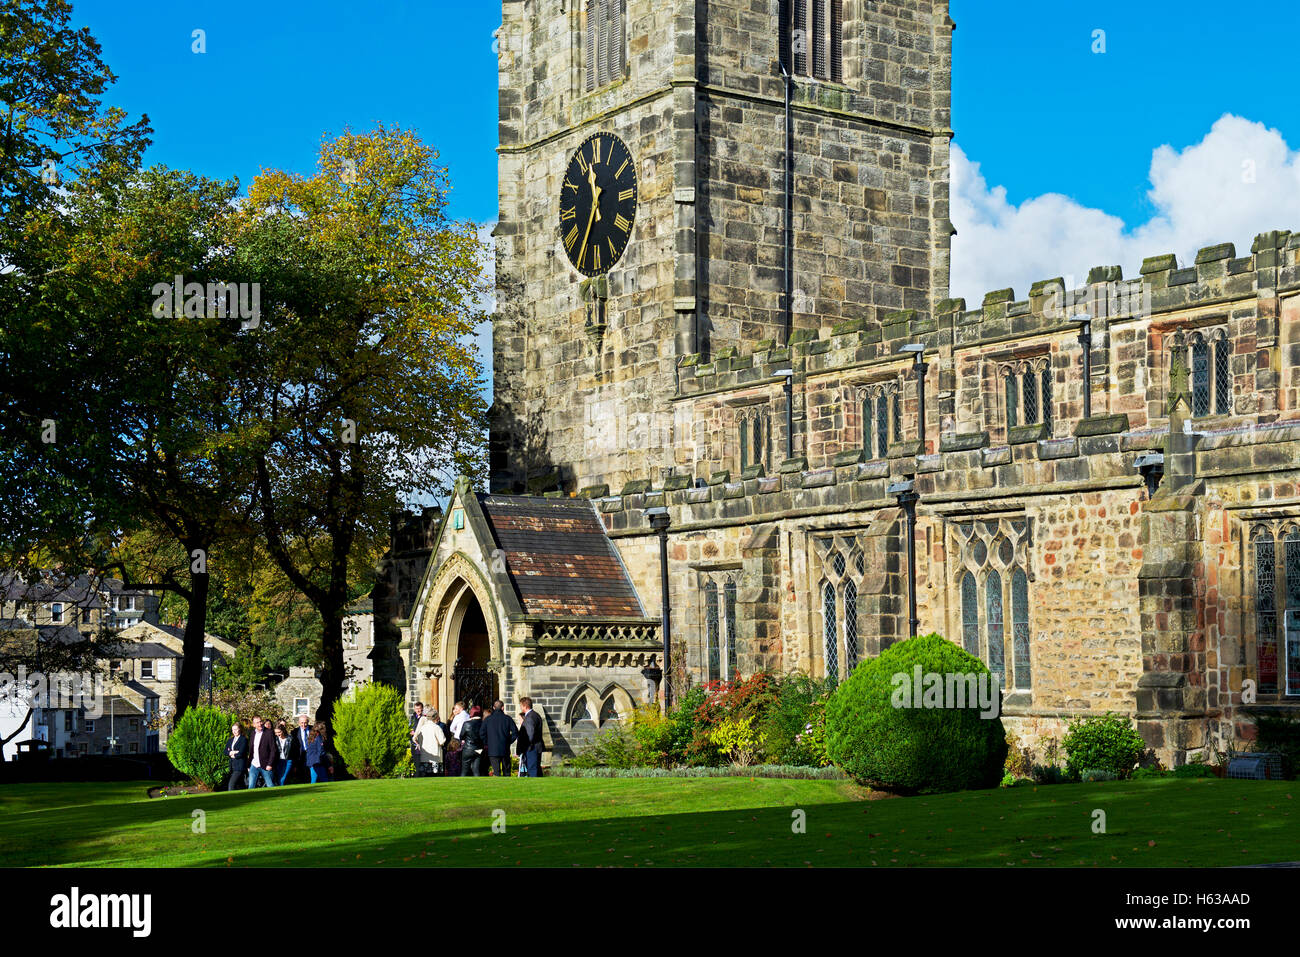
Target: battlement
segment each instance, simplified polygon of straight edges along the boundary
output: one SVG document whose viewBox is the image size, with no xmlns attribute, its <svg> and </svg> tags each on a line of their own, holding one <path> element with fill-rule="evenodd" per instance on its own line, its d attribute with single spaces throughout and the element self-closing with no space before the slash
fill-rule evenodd
<svg viewBox="0 0 1300 957">
<path fill-rule="evenodd" d="M 1092 317 L 1095 330 L 1120 322 L 1300 288 L 1300 232 L 1272 231 L 1256 235 L 1249 256 L 1238 257 L 1232 242 L 1201 248 L 1191 266 L 1180 267 L 1174 253 L 1145 258 L 1137 278 L 1123 279 L 1121 266 L 1100 266 L 1090 269 L 1085 286 L 1067 290 L 1063 276 L 1032 283 L 1027 300 L 1016 300 L 1013 288 L 989 291 L 978 309 L 967 309 L 966 299 L 945 299 L 936 305 L 933 317 L 919 318 L 911 308 L 890 312 L 877 324 L 862 318 L 844 320 L 828 328 L 795 330 L 784 347 L 763 339 L 745 354 L 734 348 L 719 349 L 710 359 L 698 353 L 680 359 L 678 396 L 685 397 L 761 384 L 783 378 L 782 370 L 793 369 L 808 377 L 898 358 L 898 346 L 912 342 L 924 344 L 928 350 L 974 348 L 989 343 L 1066 331 L 1073 316 L 1086 313 Z"/>
</svg>

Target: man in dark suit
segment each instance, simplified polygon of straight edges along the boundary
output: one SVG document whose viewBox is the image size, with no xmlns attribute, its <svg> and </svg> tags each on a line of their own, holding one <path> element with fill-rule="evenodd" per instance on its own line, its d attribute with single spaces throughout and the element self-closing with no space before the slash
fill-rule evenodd
<svg viewBox="0 0 1300 957">
<path fill-rule="evenodd" d="M 298 727 L 292 731 L 289 758 L 292 762 L 295 780 L 304 784 L 310 778 L 306 762 L 306 751 L 307 741 L 310 731 L 310 720 L 307 714 L 298 715 Z"/>
<path fill-rule="evenodd" d="M 522 696 L 520 703 L 523 709 L 523 716 L 518 736 L 520 757 L 524 776 L 533 777 L 540 777 L 540 759 L 543 746 L 542 723 L 540 716 L 532 708 L 532 698 Z"/>
<path fill-rule="evenodd" d="M 510 746 L 518 736 L 517 724 L 504 712 L 503 702 L 499 699 L 493 702 L 493 711 L 483 720 L 483 731 L 486 743 L 486 748 L 492 773 L 497 776 L 509 776 L 511 761 L 510 757 L 511 751 Z"/>
<path fill-rule="evenodd" d="M 249 742 L 251 766 L 249 770 L 249 789 L 260 786 L 273 787 L 272 772 L 276 753 L 274 734 L 269 726 L 269 722 L 263 722 L 260 718 L 255 716 L 252 722 L 251 738 Z"/>
<path fill-rule="evenodd" d="M 413 704 L 413 714 L 409 720 L 409 731 L 411 738 L 410 750 L 412 755 L 413 762 L 415 762 L 417 767 L 417 776 L 420 761 L 417 756 L 419 753 L 419 747 L 415 740 L 415 733 L 423 713 L 423 706 L 422 702 L 418 701 Z"/>
<path fill-rule="evenodd" d="M 244 787 L 248 769 L 249 751 L 249 742 L 240 725 L 236 723 L 231 725 L 231 735 L 226 748 L 230 762 L 230 776 L 227 790 L 232 791 Z"/>
</svg>

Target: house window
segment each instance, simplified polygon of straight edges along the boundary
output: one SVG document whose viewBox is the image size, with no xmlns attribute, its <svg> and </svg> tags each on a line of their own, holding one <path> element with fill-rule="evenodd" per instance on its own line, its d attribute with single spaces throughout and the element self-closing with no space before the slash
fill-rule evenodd
<svg viewBox="0 0 1300 957">
<path fill-rule="evenodd" d="M 154 661 L 151 659 L 140 659 L 140 678 L 151 680 L 154 678 Z"/>
<path fill-rule="evenodd" d="M 781 42 L 785 55 L 785 61 L 793 75 L 810 77 L 835 82 L 843 82 L 842 43 L 843 23 L 842 0 L 785 0 L 783 5 Z"/>
<path fill-rule="evenodd" d="M 586 0 L 586 61 L 585 65 L 586 91 L 590 92 L 623 78 L 626 66 L 626 19 L 625 0 Z"/>
<path fill-rule="evenodd" d="M 87 733 L 94 733 L 95 729 L 95 721 L 91 719 L 85 719 L 83 730 Z"/>
<path fill-rule="evenodd" d="M 1189 334 L 1179 331 L 1173 337 L 1171 365 L 1171 390 L 1185 389 L 1193 417 L 1231 414 L 1233 403 L 1233 384 L 1230 365 L 1230 345 L 1225 328 L 1210 330 L 1198 330 Z"/>
<path fill-rule="evenodd" d="M 118 611 L 132 611 L 136 610 L 136 596 L 121 595 L 118 599 Z"/>
<path fill-rule="evenodd" d="M 887 457 L 889 446 L 902 441 L 901 384 L 896 381 L 869 385 L 859 392 L 863 438 L 862 447 L 866 459 L 883 459 Z"/>
<path fill-rule="evenodd" d="M 294 698 L 294 713 L 295 717 L 299 715 L 305 715 L 309 714 L 309 699 L 304 697 Z"/>
<path fill-rule="evenodd" d="M 129 721 L 129 728 L 130 732 L 135 733 L 139 732 L 139 721 L 135 718 L 130 718 Z"/>
<path fill-rule="evenodd" d="M 1300 527 L 1290 523 L 1284 527 L 1260 526 L 1253 531 L 1256 678 L 1259 694 L 1271 695 L 1300 696 Z"/>
<path fill-rule="evenodd" d="M 58 624 L 62 624 L 64 620 L 64 607 L 62 603 L 51 603 L 51 617 L 52 623 Z"/>
<path fill-rule="evenodd" d="M 160 659 L 157 664 L 158 665 L 157 672 L 158 680 L 163 681 L 170 681 L 172 678 L 172 663 L 170 659 Z"/>
<path fill-rule="evenodd" d="M 770 420 L 767 411 L 758 408 L 742 411 L 738 416 L 737 425 L 739 433 L 740 457 L 740 467 L 742 474 L 746 469 L 756 466 L 763 470 L 769 462 L 770 428 Z"/>
<path fill-rule="evenodd" d="M 1052 385 L 1050 363 L 1046 356 L 1035 360 L 1005 365 L 998 370 L 1004 384 L 1006 417 L 1008 429 L 1023 425 L 1046 424 L 1050 430 L 1052 422 Z"/>
<path fill-rule="evenodd" d="M 91 609 L 85 607 L 82 611 L 82 624 L 87 624 L 87 625 L 91 623 Z"/>
</svg>

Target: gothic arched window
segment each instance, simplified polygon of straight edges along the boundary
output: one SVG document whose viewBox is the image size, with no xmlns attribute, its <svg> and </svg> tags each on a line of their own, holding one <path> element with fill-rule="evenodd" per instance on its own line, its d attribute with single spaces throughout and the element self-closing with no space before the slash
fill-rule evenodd
<svg viewBox="0 0 1300 957">
<path fill-rule="evenodd" d="M 1233 405 L 1233 382 L 1231 372 L 1231 344 L 1224 328 L 1207 331 L 1196 331 L 1186 336 L 1181 330 L 1173 335 L 1171 349 L 1171 389 L 1186 388 L 1187 400 L 1194 417 L 1231 414 Z M 1180 381 L 1183 375 L 1188 376 L 1185 384 Z"/>
<path fill-rule="evenodd" d="M 1000 367 L 999 374 L 1002 378 L 1005 391 L 1006 420 L 1008 429 L 1021 425 L 1046 424 L 1050 428 L 1052 421 L 1052 390 L 1050 358 L 1043 356 L 1038 358 Z"/>
<path fill-rule="evenodd" d="M 1003 601 L 1001 579 L 997 571 L 990 571 L 986 580 L 986 625 L 988 656 L 988 667 L 999 679 L 999 684 L 1005 685 L 1003 614 Z"/>
<path fill-rule="evenodd" d="M 845 650 L 845 671 L 846 677 L 851 675 L 859 659 L 857 608 L 857 588 L 853 580 L 848 580 L 844 586 L 844 628 Z"/>
<path fill-rule="evenodd" d="M 720 636 L 721 624 L 719 614 L 719 600 L 717 583 L 709 580 L 705 586 L 706 654 L 706 680 L 715 681 L 720 679 Z"/>
<path fill-rule="evenodd" d="M 709 681 L 734 680 L 738 677 L 737 585 L 732 572 L 725 570 L 701 572 L 701 584 L 704 594 L 704 643 L 703 654 L 704 680 Z"/>
<path fill-rule="evenodd" d="M 887 457 L 889 446 L 902 440 L 902 418 L 901 389 L 897 381 L 868 385 L 860 392 L 862 427 L 862 448 L 866 459 L 883 459 Z"/>
<path fill-rule="evenodd" d="M 1012 633 L 1013 643 L 1014 687 L 1022 689 L 1032 688 L 1032 674 L 1030 656 L 1030 634 L 1027 578 L 1023 570 L 1017 568 L 1013 570 L 1011 582 L 1012 606 Z"/>
<path fill-rule="evenodd" d="M 834 585 L 828 581 L 823 587 L 823 611 L 824 653 L 826 665 L 826 676 L 833 682 L 838 682 L 838 634 L 836 624 L 836 598 Z"/>
<path fill-rule="evenodd" d="M 976 581 L 973 574 L 968 571 L 962 575 L 961 588 L 961 606 L 963 637 L 963 648 L 974 657 L 980 657 L 978 618 L 979 613 Z"/>
<path fill-rule="evenodd" d="M 1254 550 L 1255 660 L 1258 693 L 1266 695 L 1300 696 L 1300 527 L 1289 523 L 1282 526 L 1275 523 L 1271 526 L 1259 526 L 1254 532 Z"/>
</svg>

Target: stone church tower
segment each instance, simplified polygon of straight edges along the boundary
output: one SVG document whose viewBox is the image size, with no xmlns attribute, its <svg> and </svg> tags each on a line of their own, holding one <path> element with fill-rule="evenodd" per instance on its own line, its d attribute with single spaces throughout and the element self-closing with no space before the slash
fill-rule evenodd
<svg viewBox="0 0 1300 957">
<path fill-rule="evenodd" d="M 933 303 L 947 296 L 951 23 L 944 0 L 503 0 L 500 52 L 499 224 L 496 229 L 499 312 L 495 327 L 492 487 L 503 492 L 621 488 L 628 480 L 692 474 L 698 445 L 710 443 L 675 399 L 681 374 L 761 342 L 778 347 L 821 324 L 860 320 L 874 326 L 892 314 L 929 318 Z M 617 137 L 632 155 L 636 178 L 635 219 L 622 257 L 588 278 L 566 254 L 559 209 L 568 169 L 579 146 L 599 132 Z M 789 390 L 794 407 L 768 409 L 746 458 L 769 466 L 803 451 L 800 436 L 807 414 L 797 380 Z"/>
</svg>

